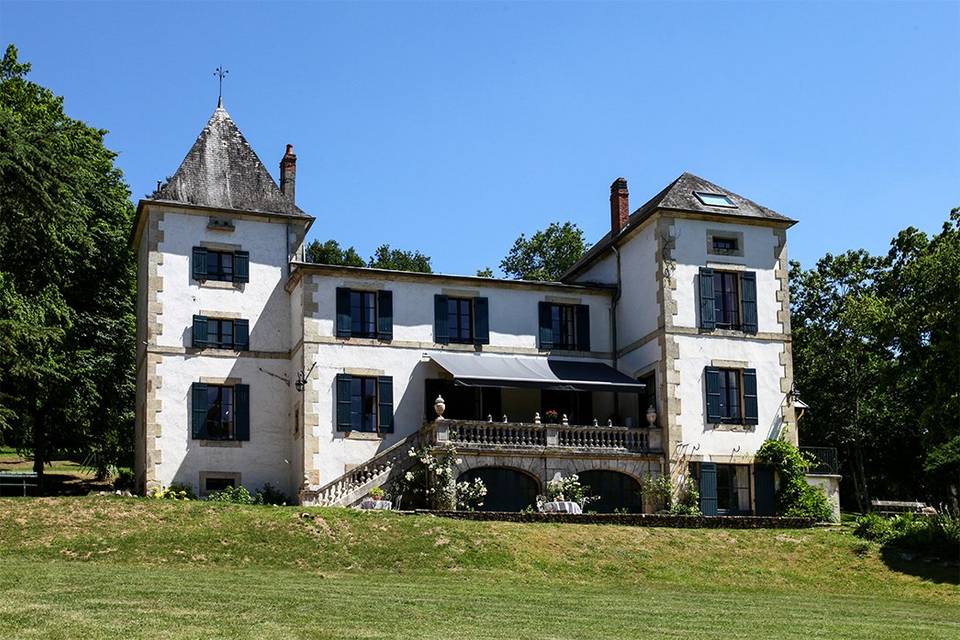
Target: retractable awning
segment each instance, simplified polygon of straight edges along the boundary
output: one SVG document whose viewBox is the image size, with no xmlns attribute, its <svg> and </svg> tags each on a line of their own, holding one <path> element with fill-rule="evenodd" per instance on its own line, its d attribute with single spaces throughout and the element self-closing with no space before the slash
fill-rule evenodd
<svg viewBox="0 0 960 640">
<path fill-rule="evenodd" d="M 609 391 L 639 393 L 645 391 L 645 385 L 603 363 L 586 361 L 563 360 L 518 356 L 479 355 L 442 353 L 429 355 L 430 359 L 453 377 L 456 384 L 463 386 L 520 388 L 533 388 L 576 391 Z"/>
</svg>

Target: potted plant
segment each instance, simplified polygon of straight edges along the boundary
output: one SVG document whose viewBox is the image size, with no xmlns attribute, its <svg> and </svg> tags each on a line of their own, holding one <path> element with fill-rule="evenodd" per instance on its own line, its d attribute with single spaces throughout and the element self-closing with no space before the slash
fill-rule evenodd
<svg viewBox="0 0 960 640">
<path fill-rule="evenodd" d="M 559 418 L 559 414 L 557 410 L 553 409 L 547 409 L 544 414 L 545 422 L 548 424 L 556 424 Z"/>
<path fill-rule="evenodd" d="M 384 499 L 385 495 L 383 488 L 378 486 L 371 489 L 369 493 L 369 497 L 375 501 L 380 501 Z"/>
</svg>

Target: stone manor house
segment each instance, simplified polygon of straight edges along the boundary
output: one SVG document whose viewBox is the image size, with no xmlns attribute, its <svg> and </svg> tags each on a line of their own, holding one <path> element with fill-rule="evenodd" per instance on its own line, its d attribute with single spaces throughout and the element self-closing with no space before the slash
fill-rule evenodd
<svg viewBox="0 0 960 640">
<path fill-rule="evenodd" d="M 483 479 L 489 489 L 485 509 L 518 510 L 532 504 L 551 478 L 576 472 L 600 499 L 593 510 L 650 510 L 639 494 L 638 481 L 649 475 L 697 482 L 704 514 L 767 514 L 773 511 L 773 472 L 752 462 L 763 441 L 780 436 L 797 443 L 787 279 L 786 232 L 796 221 L 686 172 L 636 209 L 630 209 L 626 179 L 611 184 L 608 232 L 557 282 L 538 282 L 311 264 L 304 261 L 305 236 L 316 220 L 295 204 L 297 160 L 290 145 L 281 159 L 278 186 L 221 104 L 214 112 L 173 177 L 139 205 L 132 239 L 138 255 L 136 471 L 140 491 L 182 482 L 202 494 L 240 483 L 252 491 L 268 483 L 307 504 L 356 504 L 370 489 L 407 470 L 409 448 L 450 441 L 459 452 L 458 476 Z M 444 420 L 435 420 L 438 395 L 445 400 Z"/>
</svg>

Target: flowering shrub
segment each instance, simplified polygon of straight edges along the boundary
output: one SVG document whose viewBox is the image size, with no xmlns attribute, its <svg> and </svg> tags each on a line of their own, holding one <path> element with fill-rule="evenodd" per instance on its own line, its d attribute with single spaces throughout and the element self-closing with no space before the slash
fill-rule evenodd
<svg viewBox="0 0 960 640">
<path fill-rule="evenodd" d="M 430 448 L 410 449 L 408 455 L 416 460 L 412 468 L 401 478 L 392 483 L 393 494 L 408 508 L 428 508 L 438 510 L 454 510 L 459 508 L 470 510 L 483 505 L 482 500 L 487 491 L 481 480 L 477 479 L 470 483 L 464 482 L 456 483 L 453 466 L 462 463 L 452 443 Z"/>
<path fill-rule="evenodd" d="M 797 447 L 783 440 L 767 440 L 756 453 L 756 463 L 773 466 L 780 478 L 780 486 L 776 494 L 778 515 L 789 517 L 812 517 L 820 521 L 830 521 L 833 517 L 832 509 L 823 491 L 808 484 L 805 475 L 811 464 L 810 460 L 803 455 Z"/>
<path fill-rule="evenodd" d="M 549 500 L 556 501 L 570 501 L 578 503 L 582 507 L 591 502 L 597 500 L 598 496 L 588 496 L 589 486 L 581 485 L 578 475 L 574 474 L 566 477 L 559 475 L 547 483 L 547 496 Z"/>
<path fill-rule="evenodd" d="M 175 483 L 166 488 L 162 486 L 155 488 L 148 493 L 148 497 L 156 499 L 181 500 L 188 500 L 197 499 L 191 487 L 179 483 Z"/>
<path fill-rule="evenodd" d="M 552 424 L 557 423 L 559 418 L 559 412 L 553 409 L 549 409 L 545 411 L 544 416 L 545 420 L 548 424 Z"/>
</svg>

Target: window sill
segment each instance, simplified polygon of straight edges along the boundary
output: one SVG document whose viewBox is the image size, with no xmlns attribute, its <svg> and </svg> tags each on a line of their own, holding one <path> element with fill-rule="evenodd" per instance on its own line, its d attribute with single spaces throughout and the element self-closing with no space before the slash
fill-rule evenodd
<svg viewBox="0 0 960 640">
<path fill-rule="evenodd" d="M 191 355 L 215 355 L 222 356 L 226 355 L 235 356 L 241 356 L 245 354 L 249 354 L 251 350 L 239 350 L 216 347 L 187 347 L 184 353 Z"/>
<path fill-rule="evenodd" d="M 242 290 L 244 283 L 239 282 L 212 280 L 201 280 L 199 281 L 195 281 L 201 288 L 218 289 L 228 289 Z"/>
<path fill-rule="evenodd" d="M 727 432 L 736 432 L 751 433 L 756 431 L 757 425 L 734 423 L 708 423 L 708 428 L 714 431 Z"/>
<path fill-rule="evenodd" d="M 375 346 L 392 343 L 392 338 L 362 337 L 352 337 L 335 336 L 336 339 L 346 344 L 349 344 L 361 346 Z"/>
<path fill-rule="evenodd" d="M 236 448 L 242 448 L 242 441 L 238 440 L 211 440 L 198 440 L 199 446 L 204 447 Z"/>
<path fill-rule="evenodd" d="M 346 432 L 340 432 L 344 439 L 364 441 L 380 441 L 384 439 L 384 436 L 375 432 L 351 431 Z"/>
<path fill-rule="evenodd" d="M 741 329 L 727 329 L 723 328 L 707 329 L 700 327 L 698 329 L 700 334 L 730 337 L 752 337 L 756 336 L 758 332 L 747 332 Z"/>
</svg>

